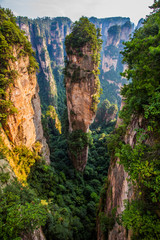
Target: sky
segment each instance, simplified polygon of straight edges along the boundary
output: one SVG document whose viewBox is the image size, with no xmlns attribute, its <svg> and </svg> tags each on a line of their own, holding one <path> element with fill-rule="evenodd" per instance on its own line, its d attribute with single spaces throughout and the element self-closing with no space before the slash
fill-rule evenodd
<svg viewBox="0 0 160 240">
<path fill-rule="evenodd" d="M 46 16 L 51 17 L 55 17 L 60 16 L 69 17 L 73 21 L 78 20 L 81 16 L 85 16 L 89 17 L 93 16 L 99 18 L 115 17 L 119 16 L 126 17 L 130 17 L 131 21 L 136 24 L 140 18 L 145 18 L 152 10 L 147 7 L 153 4 L 154 0 L 0 0 L 0 6 L 6 8 L 10 8 L 16 16 L 26 16 L 30 18 L 42 17 Z"/>
</svg>

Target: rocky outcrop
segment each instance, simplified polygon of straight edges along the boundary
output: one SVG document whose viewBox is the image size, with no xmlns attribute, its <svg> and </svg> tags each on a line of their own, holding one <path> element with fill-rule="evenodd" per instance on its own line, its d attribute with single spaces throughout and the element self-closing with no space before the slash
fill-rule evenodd
<svg viewBox="0 0 160 240">
<path fill-rule="evenodd" d="M 69 63 L 68 62 L 67 70 L 70 75 L 70 77 L 65 78 L 66 86 L 67 106 L 68 110 L 69 126 L 69 131 L 71 132 L 81 128 L 83 132 L 88 132 L 90 124 L 94 121 L 95 113 L 93 109 L 93 95 L 97 92 L 95 91 L 96 85 L 96 80 L 94 75 L 93 72 L 95 69 L 94 65 L 92 61 L 92 53 L 89 47 L 85 46 L 82 50 L 83 54 L 86 57 L 79 57 L 76 53 L 72 55 L 68 55 L 68 59 Z"/>
<path fill-rule="evenodd" d="M 33 233 L 29 233 L 23 236 L 22 239 L 23 240 L 46 240 L 46 239 L 43 233 L 42 228 L 41 228 L 34 230 L 34 232 Z"/>
<path fill-rule="evenodd" d="M 88 156 L 87 135 L 90 125 L 93 121 L 95 117 L 95 113 L 97 109 L 98 100 L 100 93 L 100 85 L 98 75 L 99 58 L 99 54 L 101 47 L 101 41 L 94 25 L 86 18 L 82 17 L 79 21 L 75 23 L 71 34 L 67 37 L 65 42 L 67 54 L 67 59 L 65 69 L 65 85 L 66 89 L 67 105 L 69 125 L 69 131 L 72 137 L 73 137 L 72 142 L 79 142 L 79 147 L 77 146 L 75 150 L 77 154 L 73 154 L 71 147 L 74 143 L 69 144 L 69 153 L 73 163 L 74 167 L 79 171 L 83 171 L 86 165 Z"/>
<path fill-rule="evenodd" d="M 17 22 L 21 29 L 23 29 L 31 42 L 33 47 L 36 51 L 36 56 L 39 63 L 40 68 L 40 72 L 38 74 L 38 81 L 40 89 L 40 96 L 42 104 L 45 102 L 48 106 L 50 104 L 56 106 L 57 102 L 57 90 L 58 92 L 58 96 L 62 88 L 62 69 L 64 66 L 64 59 L 66 55 L 64 43 L 65 38 L 70 32 L 72 23 L 70 19 L 62 17 L 54 18 L 50 18 L 46 17 L 33 20 L 21 17 L 17 17 Z M 134 24 L 130 22 L 129 18 L 116 17 L 110 18 L 98 19 L 93 17 L 89 19 L 89 20 L 101 29 L 103 43 L 102 47 L 101 56 L 102 63 L 100 67 L 100 76 L 101 86 L 103 90 L 103 94 L 101 97 L 103 100 L 107 98 L 111 103 L 117 103 L 120 107 L 121 98 L 119 94 L 120 88 L 126 81 L 125 79 L 122 79 L 119 73 L 124 71 L 125 66 L 121 62 L 121 56 L 120 51 L 124 50 L 122 42 L 128 40 L 134 29 Z"/>
<path fill-rule="evenodd" d="M 3 139 L 9 148 L 11 148 L 15 146 L 19 146 L 23 145 L 31 149 L 38 140 L 42 145 L 42 153 L 47 163 L 49 163 L 49 149 L 45 139 L 43 135 L 43 131 L 41 121 L 41 113 L 40 100 L 38 94 L 38 88 L 36 76 L 35 72 L 30 73 L 28 69 L 29 67 L 29 56 L 20 56 L 20 52 L 22 49 L 18 47 L 14 46 L 13 49 L 13 55 L 17 61 L 10 61 L 10 69 L 17 71 L 17 77 L 15 78 L 13 83 L 7 90 L 9 98 L 13 104 L 13 106 L 17 109 L 17 113 L 15 113 L 9 116 L 5 125 L 4 126 L 4 130 L 2 135 Z"/>
<path fill-rule="evenodd" d="M 38 82 L 40 89 L 40 96 L 42 105 L 52 105 L 56 108 L 58 94 L 63 84 L 62 81 L 62 70 L 64 66 L 64 61 L 65 53 L 64 42 L 66 35 L 70 32 L 71 20 L 62 17 L 56 18 L 52 18 L 47 17 L 43 18 L 39 18 L 34 20 L 23 17 L 17 17 L 17 23 L 21 29 L 25 31 L 28 38 L 32 44 L 33 48 L 36 52 L 36 57 L 39 64 L 39 73 L 37 74 Z M 57 86 L 59 87 L 57 90 Z"/>
<path fill-rule="evenodd" d="M 87 133 L 90 125 L 93 121 L 95 117 L 94 105 L 95 103 L 93 98 L 96 93 L 97 95 L 98 87 L 98 80 L 95 76 L 93 72 L 98 70 L 98 66 L 93 65 L 92 56 L 93 52 L 91 51 L 90 47 L 86 45 L 86 46 L 82 48 L 83 57 L 80 57 L 75 51 L 72 55 L 68 55 L 68 63 L 67 67 L 68 77 L 65 78 L 67 105 L 69 125 L 69 131 L 70 133 L 76 130 L 81 130 L 85 133 Z M 88 154 L 88 147 L 85 147 L 81 153 L 75 159 L 72 155 L 73 164 L 78 171 L 83 171 L 87 162 Z"/>
<path fill-rule="evenodd" d="M 119 225 L 116 221 L 116 217 L 118 217 L 124 210 L 125 209 L 124 204 L 124 200 L 130 200 L 134 198 L 134 190 L 130 183 L 127 179 L 129 178 L 128 174 L 125 171 L 123 165 L 119 164 L 120 160 L 119 158 L 113 157 L 111 161 L 108 173 L 108 184 L 106 194 L 104 210 L 105 215 L 111 218 L 113 215 L 113 211 L 114 209 L 116 214 L 114 219 L 115 221 L 112 227 L 108 233 L 108 240 L 114 240 L 112 239 L 123 240 L 131 240 L 131 232 L 126 230 L 123 226 Z M 126 133 L 124 137 L 124 142 L 132 147 L 135 145 L 136 141 L 136 136 L 137 132 L 134 130 L 140 128 L 144 126 L 143 119 L 140 117 L 133 117 L 133 118 L 131 122 L 127 128 Z M 98 221 L 97 228 L 98 232 L 97 239 L 100 240 L 105 240 L 104 234 L 101 230 L 99 222 Z M 119 123 L 120 125 L 120 121 L 118 121 Z"/>
<path fill-rule="evenodd" d="M 100 70 L 101 74 L 100 75 L 100 80 L 103 91 L 103 95 L 101 97 L 103 100 L 107 98 L 111 103 L 118 103 L 118 104 L 120 108 L 121 98 L 119 93 L 121 87 L 126 81 L 125 79 L 121 78 L 120 73 L 124 71 L 124 66 L 121 61 L 122 60 L 120 52 L 123 50 L 123 41 L 127 41 L 129 38 L 130 34 L 132 34 L 134 30 L 134 25 L 130 20 L 129 18 L 115 17 L 111 18 L 99 19 L 91 17 L 90 20 L 92 22 L 98 27 L 101 28 L 102 39 L 103 41 L 101 56 L 102 66 L 101 64 Z"/>
</svg>

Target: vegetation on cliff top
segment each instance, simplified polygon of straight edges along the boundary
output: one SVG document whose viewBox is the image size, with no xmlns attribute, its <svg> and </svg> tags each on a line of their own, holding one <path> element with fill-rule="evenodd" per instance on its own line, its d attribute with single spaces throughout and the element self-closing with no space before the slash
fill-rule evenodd
<svg viewBox="0 0 160 240">
<path fill-rule="evenodd" d="M 81 48 L 88 44 L 93 52 L 95 51 L 100 52 L 101 47 L 102 43 L 102 40 L 100 39 L 101 35 L 100 33 L 100 29 L 96 29 L 94 24 L 89 21 L 87 17 L 81 17 L 80 20 L 75 22 L 72 26 L 72 32 L 66 37 L 65 41 L 66 51 L 68 55 L 72 52 L 69 51 L 75 50 L 77 52 L 81 51 Z"/>
<path fill-rule="evenodd" d="M 5 10 L 1 8 L 0 9 L 0 122 L 3 123 L 5 122 L 8 115 L 13 113 L 17 111 L 16 110 L 13 106 L 6 91 L 10 84 L 15 80 L 17 76 L 17 72 L 14 70 L 10 68 L 10 64 L 9 63 L 10 61 L 14 62 L 17 60 L 13 55 L 13 47 L 15 46 L 21 48 L 22 48 L 19 53 L 19 57 L 23 55 L 28 55 L 29 57 L 30 64 L 28 67 L 29 74 L 30 73 L 36 70 L 38 66 L 36 61 L 34 57 L 33 56 L 33 51 L 31 45 L 28 41 L 24 34 L 18 27 L 15 22 L 15 18 L 11 11 L 7 9 Z"/>
</svg>

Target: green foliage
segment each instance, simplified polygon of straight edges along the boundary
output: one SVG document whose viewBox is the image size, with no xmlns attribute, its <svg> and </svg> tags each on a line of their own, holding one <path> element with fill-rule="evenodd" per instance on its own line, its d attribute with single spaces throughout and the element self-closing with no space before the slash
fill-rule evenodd
<svg viewBox="0 0 160 240">
<path fill-rule="evenodd" d="M 128 229 L 132 229 L 133 233 L 132 239 L 135 240 L 139 239 L 144 240 L 151 240 L 149 239 L 155 240 L 160 238 L 160 220 L 156 213 L 154 213 L 153 209 L 148 210 L 148 206 L 146 206 L 146 202 L 135 200 L 130 203 L 126 202 L 125 205 L 125 209 L 122 215 L 122 220 L 121 218 L 124 227 L 126 227 Z"/>
<path fill-rule="evenodd" d="M 111 139 L 109 146 L 112 152 L 116 152 L 115 156 L 119 158 L 125 169 L 129 176 L 128 182 L 130 181 L 134 189 L 134 200 L 129 203 L 127 202 L 121 217 L 123 226 L 127 227 L 127 230 L 131 229 L 133 234 L 132 239 L 160 239 L 160 217 L 159 219 L 160 186 L 159 182 L 160 176 L 160 158 L 159 149 L 160 131 L 159 124 L 160 116 L 159 107 L 160 103 L 159 72 L 160 63 L 159 54 L 160 19 L 158 7 L 154 14 L 148 17 L 144 24 L 144 26 L 137 30 L 129 42 L 126 42 L 123 54 L 124 60 L 127 64 L 129 68 L 121 75 L 132 81 L 123 87 L 121 93 L 125 102 L 125 105 L 120 113 L 120 117 L 123 121 L 123 125 L 116 129 L 115 134 Z M 138 121 L 138 119 L 142 119 L 141 128 L 135 129 L 136 133 L 136 139 L 133 139 L 133 146 L 124 143 L 124 136 L 129 127 L 132 126 L 133 120 Z M 155 6 L 159 3 L 155 0 Z"/>
<path fill-rule="evenodd" d="M 5 187 L 4 190 L 0 189 L 0 239 L 8 240 L 13 239 L 20 239 L 21 236 L 25 234 L 33 232 L 36 229 L 45 224 L 47 217 L 47 206 L 42 204 L 41 200 L 36 197 L 35 193 L 28 188 L 23 186 L 20 183 L 14 182 Z"/>
<path fill-rule="evenodd" d="M 38 66 L 33 55 L 33 51 L 31 45 L 28 41 L 24 34 L 18 27 L 15 22 L 15 18 L 10 10 L 0 8 L 0 120 L 3 124 L 4 123 L 9 115 L 15 113 L 16 111 L 7 94 L 6 91 L 10 84 L 15 80 L 17 76 L 17 72 L 13 70 L 11 70 L 9 63 L 9 61 L 15 62 L 17 60 L 13 55 L 13 46 L 23 47 L 24 48 L 23 52 L 23 56 L 25 54 L 29 55 L 29 59 L 30 63 L 29 68 L 29 72 L 32 72 L 36 70 Z M 21 50 L 21 54 L 22 56 L 22 52 Z"/>
<path fill-rule="evenodd" d="M 159 12 L 160 8 L 160 1 L 158 0 L 154 0 L 154 3 L 150 8 L 154 10 L 154 12 Z"/>
<path fill-rule="evenodd" d="M 9 154 L 8 158 L 13 169 L 19 181 L 24 182 L 26 182 L 28 176 L 30 172 L 31 167 L 35 164 L 35 162 L 39 160 L 40 158 L 39 153 L 41 149 L 42 146 L 41 145 L 38 141 L 36 144 L 35 142 L 34 150 L 30 150 L 25 146 L 16 146 Z M 13 164 L 12 162 L 13 160 Z"/>
<path fill-rule="evenodd" d="M 103 185 L 104 178 L 107 174 L 109 163 L 109 156 L 107 152 L 106 139 L 106 134 L 103 135 L 103 131 L 96 129 L 92 133 L 93 143 L 90 147 L 88 157 L 88 162 L 83 174 L 83 175 L 74 169 L 69 159 L 67 152 L 67 140 L 63 134 L 56 136 L 51 133 L 50 134 L 51 166 L 47 166 L 44 162 L 36 162 L 31 171 L 28 180 L 30 187 L 33 188 L 39 197 L 47 200 L 52 198 L 51 209 L 46 224 L 43 229 L 48 240 L 57 239 L 57 240 L 68 239 L 74 240 L 75 239 L 83 240 L 96 239 L 96 220 L 95 222 L 96 214 L 96 205 L 98 204 L 100 193 L 102 183 Z M 78 149 L 89 143 L 88 135 L 83 133 L 82 131 L 78 131 L 71 136 L 69 136 L 69 140 L 73 140 L 73 146 L 74 144 L 74 139 L 81 143 Z"/>
<path fill-rule="evenodd" d="M 105 126 L 109 124 L 112 120 L 110 118 L 111 116 L 111 118 L 116 117 L 116 112 L 117 114 L 118 109 L 116 104 L 112 104 L 106 99 L 98 105 L 98 109 L 97 111 L 95 120 L 93 124 L 92 125 L 93 128 L 95 128 L 99 126 Z M 114 122 L 116 120 L 114 119 L 113 119 Z"/>
<path fill-rule="evenodd" d="M 77 154 L 81 153 L 82 150 L 90 144 L 91 144 L 92 140 L 91 138 L 91 134 L 90 133 L 86 133 L 81 130 L 77 130 L 73 131 L 73 132 L 69 134 L 68 140 L 68 144 L 70 153 L 76 157 L 77 157 Z"/>
<path fill-rule="evenodd" d="M 113 82 L 113 84 L 108 82 L 107 79 L 113 79 L 111 80 L 116 81 L 118 80 L 119 82 L 119 78 L 115 77 L 115 70 L 114 72 L 110 70 L 111 71 L 109 71 L 104 74 L 102 73 L 104 72 L 101 72 L 100 79 L 101 86 L 103 90 L 103 92 L 100 97 L 100 100 L 101 102 L 105 100 L 107 95 L 107 98 L 110 102 L 118 105 L 118 107 L 120 107 L 121 101 L 121 99 L 119 95 L 118 94 L 117 89 L 118 91 L 118 86 L 116 86 Z M 103 79 L 104 77 L 105 79 L 105 80 Z M 116 75 L 117 77 L 117 74 Z"/>
<path fill-rule="evenodd" d="M 94 52 L 95 51 L 99 52 L 101 48 L 102 41 L 100 38 L 101 35 L 99 29 L 96 30 L 95 26 L 89 21 L 87 17 L 81 17 L 80 20 L 75 22 L 72 27 L 72 32 L 67 36 L 65 41 L 66 51 L 68 55 L 70 54 L 70 50 L 76 50 L 77 52 L 81 52 L 81 48 L 85 46 L 87 43 L 91 48 Z"/>
<path fill-rule="evenodd" d="M 58 116 L 54 107 L 53 106 L 49 106 L 47 111 L 46 112 L 46 116 L 49 117 L 53 120 L 55 120 L 55 126 L 56 128 L 59 132 L 61 135 L 61 122 L 59 120 Z"/>
<path fill-rule="evenodd" d="M 116 213 L 116 209 L 113 209 L 112 214 L 109 216 L 105 216 L 107 215 L 103 212 L 100 212 L 98 218 L 99 216 L 100 228 L 105 237 L 105 239 L 108 239 L 108 232 L 112 230 L 115 224 L 116 219 L 115 215 Z"/>
<path fill-rule="evenodd" d="M 158 53 L 159 45 L 159 34 L 160 18 L 158 12 L 149 17 L 145 23 L 143 28 L 140 28 L 134 35 L 130 42 L 125 43 L 124 53 L 123 51 L 124 60 L 128 65 L 128 69 L 121 75 L 125 76 L 128 80 L 132 78 L 132 82 L 124 86 L 121 93 L 125 101 L 125 107 L 122 111 L 126 112 L 127 120 L 131 119 L 130 118 L 131 114 L 138 114 L 142 113 L 145 115 L 145 111 L 153 100 L 152 101 L 152 97 L 155 98 L 155 94 L 157 95 L 159 91 L 159 74 L 158 76 L 159 68 L 159 57 Z M 150 113 L 150 118 L 152 122 L 152 117 Z"/>
<path fill-rule="evenodd" d="M 31 167 L 35 164 L 35 162 L 40 160 L 40 154 L 39 156 L 42 147 L 40 143 L 38 142 L 35 143 L 32 150 L 29 149 L 25 146 L 17 146 L 12 148 L 12 150 L 8 149 L 5 145 L 1 138 L 0 139 L 0 155 L 2 159 L 7 159 L 16 176 L 18 180 L 22 183 L 22 182 L 26 184 L 27 178 L 30 172 Z"/>
</svg>

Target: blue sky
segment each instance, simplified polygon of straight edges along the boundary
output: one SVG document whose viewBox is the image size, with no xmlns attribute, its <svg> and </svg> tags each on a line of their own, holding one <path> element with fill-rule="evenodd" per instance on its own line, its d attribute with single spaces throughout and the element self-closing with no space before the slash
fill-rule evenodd
<svg viewBox="0 0 160 240">
<path fill-rule="evenodd" d="M 132 22 L 137 23 L 140 18 L 144 18 L 152 11 L 147 7 L 153 4 L 154 0 L 0 0 L 0 5 L 5 8 L 10 8 L 16 15 L 25 16 L 32 18 L 47 16 L 52 17 L 63 16 L 67 16 L 73 21 L 78 20 L 81 16 L 85 16 L 89 17 L 94 16 L 100 18 L 112 17 L 119 16 L 126 17 L 130 17 Z"/>
</svg>

